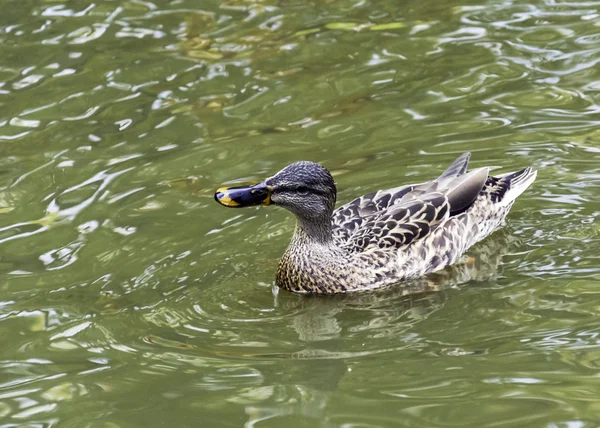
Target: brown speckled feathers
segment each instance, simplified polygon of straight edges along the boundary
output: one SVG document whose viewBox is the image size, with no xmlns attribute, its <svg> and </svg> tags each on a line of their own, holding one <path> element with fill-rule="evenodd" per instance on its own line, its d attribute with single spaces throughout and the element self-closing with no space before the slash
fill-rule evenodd
<svg viewBox="0 0 600 428">
<path fill-rule="evenodd" d="M 529 168 L 497 177 L 489 176 L 489 168 L 480 168 L 466 172 L 471 153 L 465 153 L 457 159 L 436 180 L 374 192 L 358 198 L 336 209 L 331 216 L 333 241 L 336 257 L 340 264 L 327 262 L 327 255 L 323 255 L 321 261 L 312 264 L 305 260 L 302 265 L 322 270 L 337 269 L 324 276 L 313 274 L 309 279 L 302 275 L 279 275 L 283 287 L 293 291 L 335 293 L 376 288 L 419 276 L 442 268 L 457 261 L 468 248 L 487 236 L 500 226 L 517 196 L 531 184 L 537 174 Z M 292 249 L 288 251 L 280 268 L 295 272 L 296 268 L 291 266 L 300 253 Z"/>
<path fill-rule="evenodd" d="M 237 207 L 264 204 L 279 205 L 296 215 L 297 224 L 293 237 L 279 264 L 276 281 L 280 287 L 293 292 L 332 294 L 375 289 L 433 272 L 458 261 L 467 249 L 486 237 L 501 225 L 515 200 L 536 179 L 536 172 L 529 168 L 497 176 L 489 176 L 489 168 L 485 167 L 468 171 L 469 152 L 457 158 L 439 177 L 430 181 L 378 191 L 358 198 L 334 210 L 336 195 L 335 183 L 328 170 L 316 163 L 303 161 L 291 164 L 273 176 L 253 186 L 219 189 L 214 198 L 223 205 Z"/>
<path fill-rule="evenodd" d="M 333 235 L 339 245 L 352 251 L 362 251 L 373 245 L 381 248 L 398 247 L 409 244 L 415 240 L 425 237 L 442 221 L 452 215 L 463 211 L 473 203 L 484 186 L 488 177 L 488 168 L 483 168 L 466 173 L 470 153 L 464 153 L 437 179 L 426 183 L 402 186 L 397 188 L 376 192 L 360 197 L 336 210 L 332 215 Z"/>
</svg>

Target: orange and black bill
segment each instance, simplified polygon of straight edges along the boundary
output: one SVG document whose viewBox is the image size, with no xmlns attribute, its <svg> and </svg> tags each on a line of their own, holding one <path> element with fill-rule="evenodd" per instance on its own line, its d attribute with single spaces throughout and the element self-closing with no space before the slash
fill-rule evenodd
<svg viewBox="0 0 600 428">
<path fill-rule="evenodd" d="M 269 205 L 271 202 L 271 188 L 262 183 L 251 186 L 224 187 L 217 190 L 214 197 L 217 202 L 228 207 L 244 207 L 260 205 Z"/>
</svg>

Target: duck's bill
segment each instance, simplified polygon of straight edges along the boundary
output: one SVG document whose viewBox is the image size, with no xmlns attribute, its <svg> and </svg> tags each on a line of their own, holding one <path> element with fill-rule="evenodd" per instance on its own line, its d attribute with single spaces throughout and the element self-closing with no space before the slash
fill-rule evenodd
<svg viewBox="0 0 600 428">
<path fill-rule="evenodd" d="M 260 183 L 253 186 L 224 187 L 217 190 L 214 197 L 216 201 L 225 206 L 230 207 L 244 207 L 260 205 L 269 205 L 271 202 L 271 189 L 265 185 Z"/>
</svg>

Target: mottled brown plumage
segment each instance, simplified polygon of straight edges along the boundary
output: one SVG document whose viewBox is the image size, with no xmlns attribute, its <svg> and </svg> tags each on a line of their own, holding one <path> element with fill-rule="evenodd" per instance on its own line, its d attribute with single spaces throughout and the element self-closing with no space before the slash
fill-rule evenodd
<svg viewBox="0 0 600 428">
<path fill-rule="evenodd" d="M 297 162 L 255 186 L 219 190 L 215 196 L 216 200 L 224 205 L 237 207 L 261 204 L 276 204 L 296 214 L 297 226 L 289 246 L 280 260 L 276 280 L 280 287 L 293 292 L 330 294 L 375 289 L 433 272 L 457 261 L 469 247 L 486 237 L 501 225 L 516 198 L 535 180 L 536 172 L 529 168 L 495 177 L 489 175 L 489 168 L 483 168 L 467 171 L 470 154 L 465 152 L 437 179 L 424 183 L 407 185 L 362 196 L 334 210 L 336 190 L 332 176 L 323 166 L 310 162 Z"/>
</svg>

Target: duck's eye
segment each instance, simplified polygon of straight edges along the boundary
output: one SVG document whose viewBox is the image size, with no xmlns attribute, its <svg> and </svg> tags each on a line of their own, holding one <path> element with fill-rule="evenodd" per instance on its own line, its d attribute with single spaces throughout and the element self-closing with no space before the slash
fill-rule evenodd
<svg viewBox="0 0 600 428">
<path fill-rule="evenodd" d="M 309 193 L 309 189 L 305 186 L 299 186 L 297 189 L 297 193 L 301 195 L 307 195 Z"/>
</svg>

